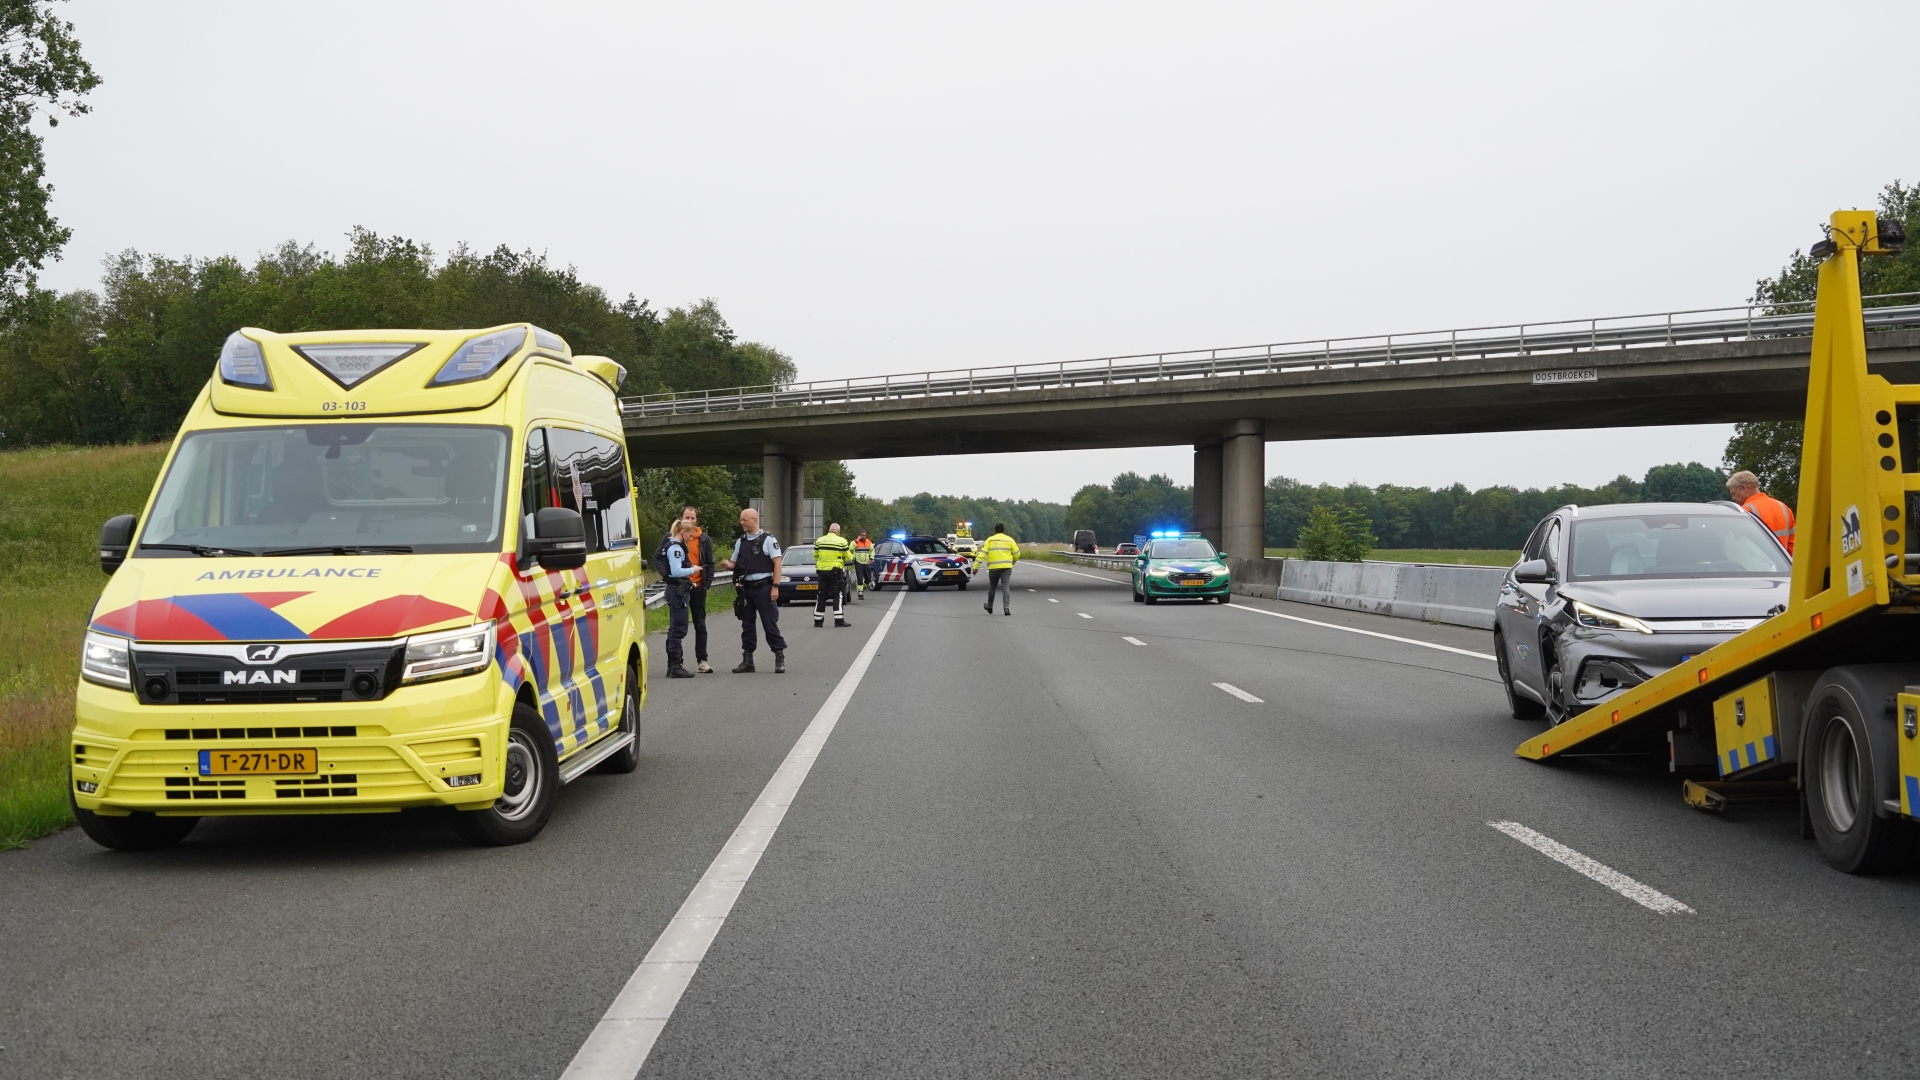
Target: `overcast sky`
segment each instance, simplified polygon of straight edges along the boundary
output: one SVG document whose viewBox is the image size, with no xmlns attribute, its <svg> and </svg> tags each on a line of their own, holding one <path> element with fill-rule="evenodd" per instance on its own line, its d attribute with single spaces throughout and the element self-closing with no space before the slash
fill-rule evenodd
<svg viewBox="0 0 1920 1080">
<path fill-rule="evenodd" d="M 102 79 L 90 115 L 65 122 L 47 138 L 55 212 L 75 231 L 65 259 L 42 277 L 54 288 L 92 287 L 109 251 L 251 257 L 289 238 L 337 251 L 353 225 L 433 244 L 534 248 L 610 291 L 665 307 L 713 296 L 737 332 L 793 355 L 804 379 L 1743 303 L 1836 206 L 1868 205 L 1888 180 L 1920 181 L 1920 146 L 1909 115 L 1920 72 L 1909 60 L 1920 4 L 1406 4 L 764 5 L 588 3 L 210 3 L 80 0 L 65 7 Z M 1339 483 L 1591 484 L 1674 459 L 1717 463 L 1729 428 L 1700 427 L 1268 444 L 1269 473 Z M 1191 480 L 1191 448 L 853 462 L 863 490 L 885 498 L 921 491 L 1060 500 L 1127 467 Z"/>
</svg>

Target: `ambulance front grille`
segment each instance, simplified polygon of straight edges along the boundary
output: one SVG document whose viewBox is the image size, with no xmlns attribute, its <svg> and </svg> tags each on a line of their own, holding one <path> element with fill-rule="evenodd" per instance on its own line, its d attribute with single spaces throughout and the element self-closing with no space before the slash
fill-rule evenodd
<svg viewBox="0 0 1920 1080">
<path fill-rule="evenodd" d="M 101 793 L 102 797 L 137 802 L 236 800 L 273 804 L 289 799 L 345 798 L 378 801 L 432 793 L 430 784 L 393 749 L 382 745 L 320 746 L 320 773 L 315 776 L 220 778 L 198 776 L 198 750 L 187 747 L 130 751 Z"/>
</svg>

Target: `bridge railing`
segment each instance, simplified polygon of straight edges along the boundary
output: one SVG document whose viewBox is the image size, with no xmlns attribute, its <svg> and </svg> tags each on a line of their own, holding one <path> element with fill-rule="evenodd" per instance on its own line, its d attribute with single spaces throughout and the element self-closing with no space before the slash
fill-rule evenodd
<svg viewBox="0 0 1920 1080">
<path fill-rule="evenodd" d="M 1260 345 L 1106 357 L 1044 364 L 1007 365 L 809 382 L 646 395 L 622 399 L 623 416 L 639 417 L 895 399 L 958 396 L 1091 385 L 1193 379 L 1308 369 L 1445 362 L 1500 356 L 1567 356 L 1596 351 L 1665 346 L 1691 342 L 1748 340 L 1808 335 L 1812 329 L 1812 302 L 1701 309 L 1637 315 L 1275 343 Z M 1866 297 L 1865 321 L 1868 330 L 1920 327 L 1920 291 Z"/>
</svg>

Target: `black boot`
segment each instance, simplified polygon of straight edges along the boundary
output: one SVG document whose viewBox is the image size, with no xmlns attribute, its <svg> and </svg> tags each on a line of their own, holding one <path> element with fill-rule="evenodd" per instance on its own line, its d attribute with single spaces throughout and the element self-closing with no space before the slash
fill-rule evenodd
<svg viewBox="0 0 1920 1080">
<path fill-rule="evenodd" d="M 992 609 L 991 601 L 990 601 L 983 606 L 983 610 L 987 613 L 991 615 Z"/>
<path fill-rule="evenodd" d="M 755 671 L 752 652 L 745 652 L 743 656 L 741 663 L 732 669 L 732 673 L 751 673 Z"/>
<path fill-rule="evenodd" d="M 775 659 L 775 667 L 774 672 L 777 674 L 786 672 L 784 651 L 775 651 L 774 655 Z"/>
<path fill-rule="evenodd" d="M 670 663 L 667 675 L 668 678 L 692 678 L 696 677 L 694 673 L 685 668 L 682 663 Z"/>
</svg>

